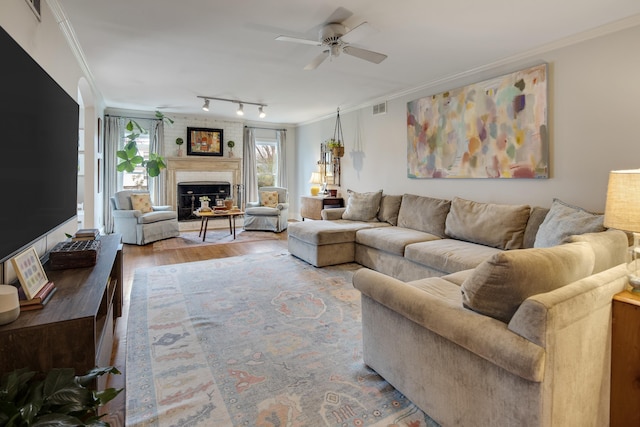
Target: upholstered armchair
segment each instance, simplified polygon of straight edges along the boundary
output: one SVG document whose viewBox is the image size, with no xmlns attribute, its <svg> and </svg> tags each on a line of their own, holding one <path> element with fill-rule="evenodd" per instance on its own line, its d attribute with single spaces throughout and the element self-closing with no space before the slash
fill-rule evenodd
<svg viewBox="0 0 640 427">
<path fill-rule="evenodd" d="M 278 187 L 259 187 L 259 200 L 256 202 L 248 202 L 245 207 L 244 226 L 244 230 L 259 230 L 281 232 L 287 229 L 288 225 L 288 210 L 289 206 L 288 199 L 288 192 L 286 188 Z"/>
<path fill-rule="evenodd" d="M 114 223 L 114 232 L 121 234 L 123 243 L 131 244 L 144 245 L 159 240 L 179 236 L 177 213 L 168 206 L 152 206 L 148 192 L 124 190 L 116 193 L 111 199 L 111 204 Z"/>
</svg>

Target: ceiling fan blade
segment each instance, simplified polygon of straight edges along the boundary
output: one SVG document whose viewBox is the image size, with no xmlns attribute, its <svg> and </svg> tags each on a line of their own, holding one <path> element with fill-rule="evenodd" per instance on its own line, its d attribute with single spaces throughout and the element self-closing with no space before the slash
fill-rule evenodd
<svg viewBox="0 0 640 427">
<path fill-rule="evenodd" d="M 320 46 L 322 45 L 320 41 L 300 38 L 280 35 L 274 40 L 281 41 L 291 42 L 310 45 L 316 46 Z"/>
<path fill-rule="evenodd" d="M 346 54 L 357 57 L 364 60 L 374 63 L 378 64 L 388 57 L 386 55 L 368 50 L 355 47 L 351 46 L 344 46 L 342 51 Z"/>
<path fill-rule="evenodd" d="M 333 23 L 342 23 L 354 14 L 352 12 L 342 7 L 338 7 L 327 19 L 324 23 L 325 25 Z"/>
<path fill-rule="evenodd" d="M 330 51 L 328 50 L 324 50 L 321 54 L 317 56 L 308 64 L 304 67 L 304 70 L 313 70 L 317 68 L 328 56 L 329 58 Z"/>
<path fill-rule="evenodd" d="M 373 26 L 372 26 L 365 21 L 360 24 L 346 33 L 340 38 L 346 43 L 355 43 L 366 38 L 376 32 Z"/>
</svg>

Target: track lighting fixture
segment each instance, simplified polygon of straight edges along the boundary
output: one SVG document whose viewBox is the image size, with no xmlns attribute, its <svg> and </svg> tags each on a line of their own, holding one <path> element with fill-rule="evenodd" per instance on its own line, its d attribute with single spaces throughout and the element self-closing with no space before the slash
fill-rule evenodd
<svg viewBox="0 0 640 427">
<path fill-rule="evenodd" d="M 267 106 L 266 104 L 250 102 L 230 99 L 221 98 L 206 96 L 199 96 L 198 94 L 197 98 L 204 99 L 204 104 L 202 108 L 205 111 L 209 111 L 209 106 L 210 100 L 222 101 L 239 104 L 236 111 L 237 115 L 242 116 L 244 115 L 244 104 L 254 105 L 258 106 L 258 113 L 260 118 L 265 118 L 266 114 L 264 110 Z"/>
</svg>

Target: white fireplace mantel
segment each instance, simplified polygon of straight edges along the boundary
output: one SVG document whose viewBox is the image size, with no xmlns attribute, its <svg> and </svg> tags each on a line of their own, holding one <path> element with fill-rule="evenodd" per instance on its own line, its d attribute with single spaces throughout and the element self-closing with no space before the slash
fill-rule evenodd
<svg viewBox="0 0 640 427">
<path fill-rule="evenodd" d="M 177 184 L 181 182 L 213 180 L 220 181 L 230 181 L 232 192 L 236 184 L 242 184 L 242 158 L 208 157 L 188 156 L 186 157 L 170 157 L 166 159 L 167 167 L 166 194 L 166 202 L 172 206 L 175 211 L 177 208 Z"/>
</svg>

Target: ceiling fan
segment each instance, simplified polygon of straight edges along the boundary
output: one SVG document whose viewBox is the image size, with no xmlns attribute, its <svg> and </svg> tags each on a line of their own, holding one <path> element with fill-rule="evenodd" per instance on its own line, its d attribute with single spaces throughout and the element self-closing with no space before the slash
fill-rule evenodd
<svg viewBox="0 0 640 427">
<path fill-rule="evenodd" d="M 362 23 L 350 30 L 339 22 L 329 21 L 322 26 L 319 32 L 319 41 L 282 35 L 277 37 L 276 40 L 324 47 L 323 51 L 308 64 L 303 68 L 306 70 L 312 70 L 318 67 L 325 59 L 337 57 L 342 53 L 349 55 L 374 63 L 378 64 L 388 57 L 387 55 L 350 45 L 350 43 L 359 39 L 367 33 L 371 32 L 372 28 L 366 21 Z M 336 15 L 335 12 L 332 17 Z"/>
</svg>

